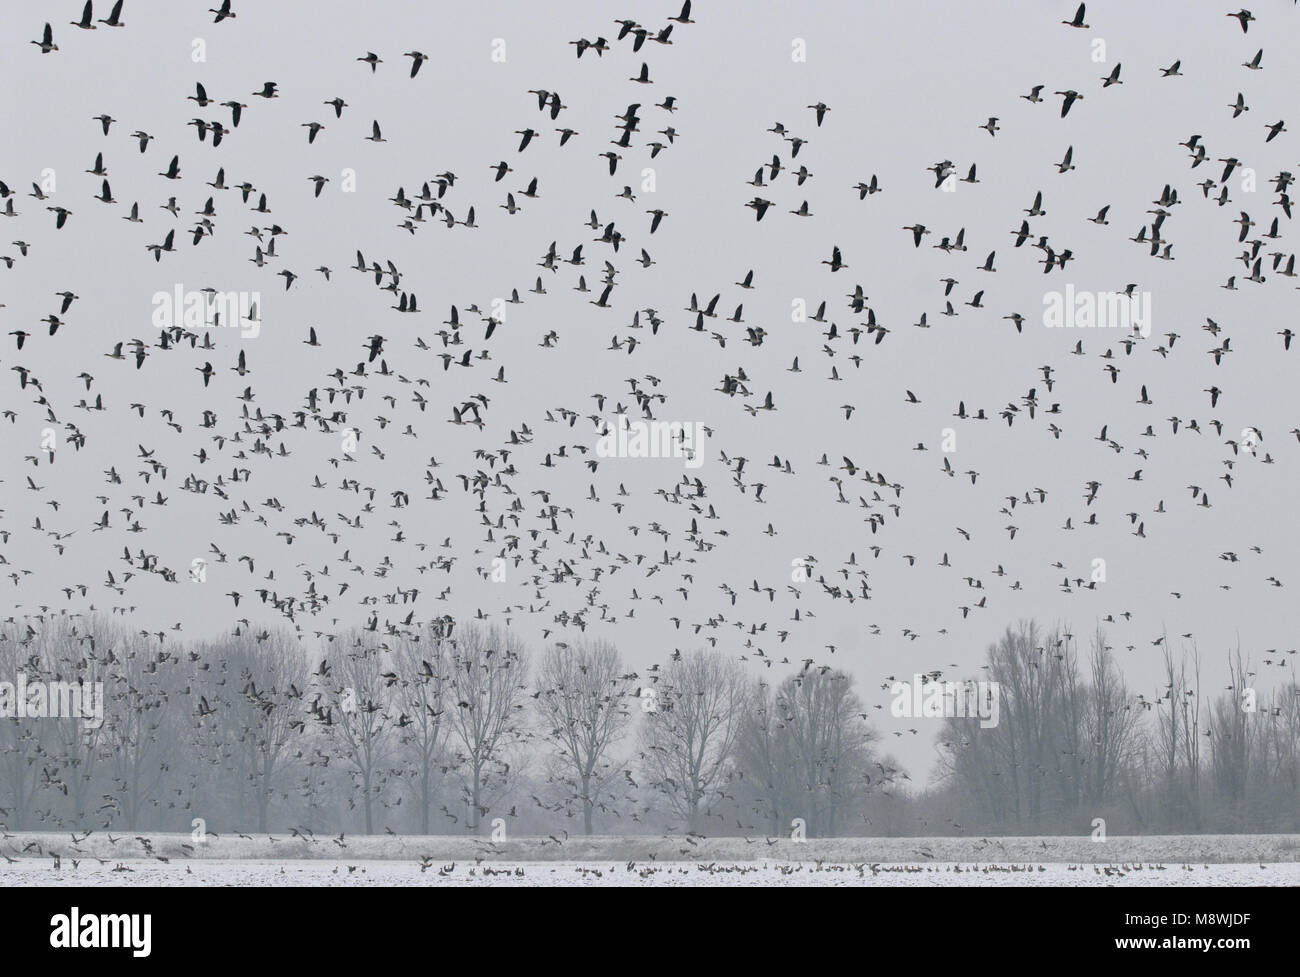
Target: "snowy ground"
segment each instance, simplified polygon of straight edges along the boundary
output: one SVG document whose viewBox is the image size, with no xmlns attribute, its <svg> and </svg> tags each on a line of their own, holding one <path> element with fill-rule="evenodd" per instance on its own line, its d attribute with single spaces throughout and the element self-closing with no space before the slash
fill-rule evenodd
<svg viewBox="0 0 1300 977">
<path fill-rule="evenodd" d="M 0 866 L 0 886 L 423 886 L 1054 886 L 1300 885 L 1300 863 L 1230 863 L 1208 864 L 988 863 L 870 864 L 763 861 L 731 863 L 670 862 L 658 863 L 460 861 L 444 864 L 389 860 L 336 861 L 327 859 L 269 861 L 197 859 L 167 862 L 130 859 L 102 864 L 96 859 L 80 860 L 75 869 L 67 858 L 57 870 L 49 860 L 29 858 Z"/>
<path fill-rule="evenodd" d="M 1300 885 L 1300 839 L 1293 835 L 1212 835 L 1113 837 L 1098 843 L 1088 837 L 916 838 L 850 838 L 812 839 L 665 837 L 524 837 L 501 841 L 461 836 L 362 836 L 316 837 L 308 833 L 190 835 L 158 833 L 142 836 L 99 831 L 89 834 L 3 832 L 0 836 L 0 886 L 106 885 L 129 886 L 534 885 L 920 885 L 924 886 L 983 885 Z"/>
<path fill-rule="evenodd" d="M 278 831 L 271 834 L 208 833 L 202 841 L 189 834 L 98 831 L 86 835 L 63 832 L 0 832 L 0 856 L 50 862 L 53 856 L 90 863 L 95 859 L 118 861 L 162 856 L 177 861 L 200 859 L 287 862 L 298 860 L 401 861 L 471 862 L 479 858 L 512 864 L 550 862 L 590 865 L 685 861 L 723 864 L 763 862 L 922 864 L 930 863 L 1195 864 L 1233 862 L 1248 864 L 1300 862 L 1300 835 L 1264 835 L 1111 836 L 1103 842 L 1094 842 L 1089 835 L 1044 837 L 951 837 L 825 838 L 796 842 L 788 838 L 672 836 L 516 837 L 494 843 L 486 837 L 387 835 L 316 836 Z"/>
</svg>

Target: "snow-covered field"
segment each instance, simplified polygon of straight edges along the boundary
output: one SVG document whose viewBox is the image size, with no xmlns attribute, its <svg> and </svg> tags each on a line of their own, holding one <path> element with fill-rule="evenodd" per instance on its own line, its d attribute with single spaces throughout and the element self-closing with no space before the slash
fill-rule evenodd
<svg viewBox="0 0 1300 977">
<path fill-rule="evenodd" d="M 666 837 L 530 837 L 500 841 L 460 836 L 358 836 L 318 837 L 302 832 L 269 835 L 209 834 L 203 841 L 186 834 L 117 835 L 106 831 L 89 834 L 4 832 L 0 839 L 0 886 L 108 885 L 113 886 L 554 885 L 920 885 L 924 886 L 983 885 L 1300 885 L 1300 839 L 1293 835 L 1212 835 L 1113 837 L 1098 843 L 1086 837 L 926 838 L 853 838 L 809 839 Z"/>
<path fill-rule="evenodd" d="M 81 860 L 75 868 L 65 858 L 58 870 L 47 860 L 26 859 L 0 867 L 0 886 L 353 886 L 1098 886 L 1181 886 L 1300 885 L 1300 863 L 1143 864 L 997 863 L 866 864 L 769 861 L 726 863 L 681 862 L 657 863 L 460 861 L 444 864 L 386 860 L 339 861 L 323 859 L 277 861 L 200 859 L 169 863 L 133 859 L 105 864 Z"/>
<path fill-rule="evenodd" d="M 49 832 L 3 832 L 0 836 L 0 855 L 47 861 L 53 857 L 118 861 L 162 856 L 174 860 L 235 860 L 275 862 L 299 860 L 404 861 L 471 862 L 479 858 L 511 863 L 556 862 L 589 865 L 687 861 L 709 863 L 793 862 L 853 864 L 1000 863 L 1120 864 L 1125 863 L 1300 863 L 1300 835 L 1264 835 L 1111 836 L 1104 842 L 1093 842 L 1089 836 L 825 838 L 796 842 L 788 838 L 672 836 L 582 836 L 518 837 L 494 842 L 485 837 L 392 835 L 314 836 L 304 832 L 264 834 L 208 833 L 202 841 L 186 833 L 151 833 L 142 837 L 131 832 L 95 831 L 89 835 Z"/>
</svg>

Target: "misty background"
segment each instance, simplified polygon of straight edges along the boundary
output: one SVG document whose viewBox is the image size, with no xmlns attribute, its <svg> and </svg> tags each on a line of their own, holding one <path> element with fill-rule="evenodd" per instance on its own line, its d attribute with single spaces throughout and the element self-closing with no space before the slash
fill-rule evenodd
<svg viewBox="0 0 1300 977">
<path fill-rule="evenodd" d="M 1297 69 L 1284 58 L 1296 27 L 1291 4 L 1268 4 L 1246 35 L 1215 4 L 1187 4 L 1175 21 L 1156 9 L 1090 2 L 1087 31 L 1064 28 L 1075 4 L 817 6 L 699 4 L 666 44 L 616 42 L 615 12 L 657 31 L 675 11 L 652 4 L 529 5 L 248 5 L 217 26 L 203 6 L 128 0 L 122 30 L 76 31 L 77 3 L 15 17 L 4 39 L 5 115 L 15 136 L 0 147 L 0 176 L 18 196 L 9 236 L 31 246 L 0 274 L 0 323 L 33 333 L 20 352 L 6 336 L 2 551 L 11 615 L 114 612 L 126 633 L 165 632 L 167 645 L 294 627 L 307 659 L 331 658 L 347 630 L 482 616 L 540 654 L 551 641 L 606 640 L 637 675 L 703 645 L 774 687 L 812 660 L 850 676 L 884 755 L 919 788 L 949 769 L 941 723 L 892 719 L 885 684 L 937 669 L 950 679 L 979 677 L 989 648 L 1021 620 L 1072 633 L 1083 659 L 1099 626 L 1136 709 L 1170 691 L 1165 646 L 1200 655 L 1207 693 L 1244 683 L 1283 702 L 1294 680 L 1295 394 L 1283 340 L 1287 279 L 1246 282 L 1235 218 L 1246 209 L 1262 231 L 1279 211 L 1268 178 L 1294 164 L 1289 133 L 1264 144 L 1265 125 L 1285 116 Z M 155 344 L 151 297 L 176 287 L 261 292 L 260 336 L 211 329 L 212 349 L 152 349 L 142 368 L 101 355 L 136 337 Z M 654 417 L 709 425 L 709 455 L 698 471 L 671 460 L 611 459 L 587 469 L 600 430 L 587 416 L 638 404 L 626 377 L 655 395 Z M 1126 354 L 1119 333 L 1043 329 L 1044 291 L 1075 289 L 1150 291 L 1153 333 Z M 338 422 L 264 434 L 276 457 L 249 453 L 243 408 L 288 419 L 362 360 L 375 333 L 393 377 L 347 378 L 365 397 L 332 404 L 361 435 L 354 461 L 340 461 Z M 387 201 L 449 170 L 457 175 L 443 202 L 460 220 L 473 204 L 478 227 L 399 229 L 407 214 Z M 1046 214 L 1030 224 L 1075 259 L 1050 275 L 1011 237 L 1040 189 Z M 217 149 L 185 124 L 230 113 L 184 100 L 195 84 L 249 106 Z M 1131 242 L 1168 183 L 1181 198 L 1162 228 L 1176 260 L 1158 261 Z M 351 265 L 359 248 L 367 261 L 393 262 L 422 311 L 408 316 Z M 465 348 L 492 358 L 443 371 L 437 330 L 458 305 Z M 1232 177 L 1225 207 L 1198 192 L 1228 156 L 1257 173 L 1254 193 Z M 631 102 L 642 120 L 613 177 L 602 158 Z M 218 170 L 267 194 L 269 215 L 207 186 Z M 522 296 L 488 342 L 475 315 L 514 289 Z M 867 317 L 845 307 L 858 283 L 887 338 L 845 335 Z M 205 479 L 250 470 L 220 498 L 178 488 L 189 473 Z M 944 159 L 981 181 L 942 193 L 925 168 Z M 474 393 L 488 395 L 484 431 L 445 424 Z M 266 268 L 254 267 L 249 226 L 284 228 Z M 215 235 L 192 247 L 187 232 L 209 195 L 215 198 Z M 617 255 L 583 224 L 592 209 L 627 236 Z M 53 338 L 40 323 L 66 288 L 80 296 Z M 552 240 L 563 257 L 583 243 L 585 267 L 538 268 Z M 609 309 L 594 307 L 604 258 L 620 268 Z M 117 205 L 94 201 L 101 178 L 84 173 L 102 150 Z M 826 323 L 791 322 L 792 300 L 827 304 Z M 175 572 L 176 583 L 125 564 L 123 546 Z M 533 88 L 560 92 L 565 107 L 555 123 L 538 111 Z M 765 189 L 744 185 L 776 153 L 787 169 Z M 745 323 L 768 331 L 760 347 L 723 318 L 743 302 Z M 1255 458 L 1224 444 L 1249 426 L 1264 435 Z M 48 16 L 61 49 L 43 57 L 30 45 Z M 612 49 L 577 59 L 568 41 L 604 35 Z M 1181 142 L 1196 132 L 1213 160 L 1193 170 Z M 653 307 L 664 320 L 657 333 L 629 328 L 633 312 Z M 47 167 L 58 177 L 49 202 L 25 196 Z M 685 306 L 722 296 L 703 333 Z M 727 397 L 715 388 L 743 367 L 750 396 Z M 145 249 L 175 227 L 177 250 L 156 263 Z M 947 254 L 930 246 L 964 227 L 968 252 Z M 684 473 L 707 487 L 696 513 L 688 489 L 670 500 Z M 258 597 L 259 588 L 292 598 L 292 620 Z M 1106 582 L 1063 590 L 1062 579 L 1087 578 L 1103 558 Z M 678 136 L 652 160 L 646 144 L 667 124 Z M 9 371 L 18 364 L 40 380 L 44 404 Z M 809 141 L 798 152 L 768 129 L 777 122 Z M 917 250 L 902 227 L 919 221 L 935 232 Z M 875 173 L 883 190 L 862 201 L 851 187 Z M 758 195 L 775 203 L 761 223 L 742 205 Z M 1063 120 L 1054 90 L 1085 93 Z M 811 580 L 791 580 L 792 560 L 811 556 Z M 52 462 L 39 450 L 46 427 L 61 437 Z M 821 263 L 836 245 L 848 267 L 834 275 Z M 457 477 L 488 473 L 482 500 Z M 1101 78 L 1122 61 L 1124 84 L 1101 90 Z M 504 583 L 489 577 L 511 533 Z M 1241 90 L 1252 109 L 1235 121 L 1227 107 Z M 156 136 L 143 155 L 128 134 L 138 128 Z M 414 80 L 403 51 L 430 55 Z M 208 560 L 204 584 L 187 578 L 194 558 Z M 954 419 L 959 400 L 991 421 Z M 941 316 L 948 275 L 958 317 Z M 271 79 L 281 91 L 273 101 L 251 96 Z M 1031 421 L 1021 400 L 1034 387 L 1040 407 Z M 788 171 L 802 163 L 814 174 L 799 188 Z M 356 193 L 339 192 L 345 168 L 356 171 Z M 58 231 L 48 203 L 74 211 Z M 956 452 L 940 452 L 944 428 L 956 430 Z M 356 60 L 370 50 L 385 59 L 375 72 Z M 323 102 L 338 95 L 349 103 L 340 119 Z M 318 512 L 328 532 L 293 523 Z M 182 180 L 159 177 L 178 153 Z M 806 41 L 807 62 L 791 61 L 794 39 Z M 750 415 L 769 390 L 778 410 Z M 1006 404 L 1022 405 L 1011 426 L 997 416 Z M 522 154 L 516 129 L 541 133 Z M 448 489 L 430 501 L 428 470 Z M 652 236 L 647 208 L 668 212 Z M 163 481 L 136 446 L 168 467 Z M 302 122 L 326 125 L 310 146 Z M 1241 68 L 1263 46 L 1263 71 Z M 120 220 L 135 199 L 144 223 Z M 1206 352 L 1232 338 L 1221 365 Z M 374 119 L 388 142 L 365 143 Z M 903 489 L 864 484 L 863 470 Z M 831 106 L 820 128 L 807 105 Z M 158 209 L 174 194 L 183 219 Z M 1086 222 L 1109 204 L 1109 227 Z M 1077 170 L 1056 172 L 1068 146 Z M 1041 105 L 1018 98 L 1043 83 Z M 644 60 L 654 84 L 632 83 Z M 104 412 L 75 407 L 100 394 Z M 996 274 L 976 270 L 996 249 Z M 983 310 L 961 305 L 983 288 Z M 310 175 L 332 181 L 314 198 Z M 116 118 L 107 138 L 93 116 Z M 635 350 L 607 348 L 635 333 Z M 1178 58 L 1184 77 L 1159 77 Z M 511 190 L 522 212 L 499 209 Z M 230 372 L 243 350 L 250 374 Z M 553 129 L 578 131 L 562 148 Z M 493 183 L 499 159 L 515 171 Z M 538 199 L 518 193 L 537 176 Z"/>
</svg>

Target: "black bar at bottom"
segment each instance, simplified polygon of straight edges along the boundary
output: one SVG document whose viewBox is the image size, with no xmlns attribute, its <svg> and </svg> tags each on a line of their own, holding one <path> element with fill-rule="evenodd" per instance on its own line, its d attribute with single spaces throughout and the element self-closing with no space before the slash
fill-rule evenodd
<svg viewBox="0 0 1300 977">
<path fill-rule="evenodd" d="M 1193 954 L 1230 965 L 1256 952 L 1289 953 L 1294 941 L 1294 893 L 1284 888 L 980 888 L 896 888 L 881 894 L 869 886 L 778 892 L 732 888 L 721 902 L 704 886 L 679 887 L 661 903 L 654 893 L 628 898 L 571 890 L 534 902 L 524 888 L 488 899 L 431 885 L 426 888 L 34 888 L 1 892 L 10 960 L 39 956 L 76 965 L 110 958 L 125 969 L 202 961 L 207 965 L 346 964 L 488 964 L 528 958 L 609 960 L 690 953 L 692 958 L 731 962 L 753 955 L 760 963 L 773 944 L 793 940 L 806 952 L 824 938 L 827 951 L 849 951 L 844 940 L 861 941 L 855 953 L 905 948 L 940 967 L 948 959 L 970 962 L 996 952 L 1017 959 L 1104 959 L 1183 960 Z"/>
</svg>

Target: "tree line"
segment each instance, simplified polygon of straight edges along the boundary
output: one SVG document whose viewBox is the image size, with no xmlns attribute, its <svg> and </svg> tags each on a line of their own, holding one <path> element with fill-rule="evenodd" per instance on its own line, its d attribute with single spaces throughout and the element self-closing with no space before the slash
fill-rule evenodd
<svg viewBox="0 0 1300 977">
<path fill-rule="evenodd" d="M 926 795 L 926 820 L 935 819 L 941 829 L 959 824 L 968 831 L 1013 834 L 1074 834 L 1092 831 L 1100 818 L 1106 830 L 1132 834 L 1224 832 L 1294 832 L 1300 829 L 1300 687 L 1295 680 L 1292 653 L 1272 651 L 1254 665 L 1236 648 L 1203 684 L 1209 670 L 1196 643 L 1185 638 L 1177 650 L 1165 634 L 1157 642 L 1162 687 L 1154 696 L 1130 690 L 1102 630 L 1092 635 L 1085 652 L 1068 628 L 1043 629 L 1029 621 L 1009 630 L 988 650 L 985 672 L 1000 687 L 1000 723 L 992 729 L 949 719 L 939 739 L 940 760 L 936 787 Z"/>
<path fill-rule="evenodd" d="M 937 763 L 923 791 L 882 747 L 883 740 L 847 672 L 811 663 L 774 686 L 725 653 L 708 647 L 683 651 L 640 671 L 628 670 L 614 644 L 596 637 L 553 641 L 536 653 L 512 632 L 486 622 L 441 620 L 388 633 L 363 628 L 335 635 L 323 656 L 312 656 L 290 631 L 248 628 L 209 642 L 131 630 L 114 618 L 59 615 L 0 625 L 0 681 L 102 683 L 102 719 L 0 717 L 0 821 L 10 830 L 190 831 L 196 817 L 215 832 L 483 834 L 504 828 L 510 835 L 692 833 L 704 835 L 807 836 L 1087 833 L 1101 817 L 1112 832 L 1296 831 L 1300 796 L 1300 693 L 1293 681 L 1245 706 L 1251 666 L 1236 654 L 1229 687 L 1202 697 L 1200 655 L 1163 646 L 1166 693 L 1155 700 L 1131 693 L 1100 631 L 1082 659 L 1072 634 L 1022 623 L 989 648 L 982 671 L 1001 696 L 997 726 L 955 716 L 934 722 Z"/>
</svg>

